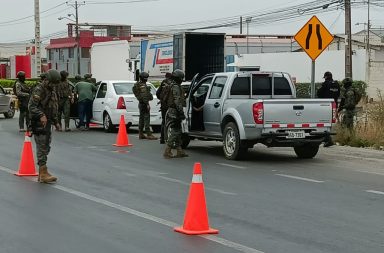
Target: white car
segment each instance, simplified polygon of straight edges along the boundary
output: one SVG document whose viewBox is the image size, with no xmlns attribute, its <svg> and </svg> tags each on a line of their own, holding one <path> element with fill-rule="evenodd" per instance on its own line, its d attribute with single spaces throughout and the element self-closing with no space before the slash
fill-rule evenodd
<svg viewBox="0 0 384 253">
<path fill-rule="evenodd" d="M 93 116 L 92 123 L 101 124 L 106 132 L 110 132 L 114 131 L 120 122 L 121 115 L 124 115 L 125 123 L 128 127 L 132 126 L 138 126 L 139 122 L 139 115 L 138 102 L 133 93 L 132 88 L 136 81 L 120 80 L 105 80 L 100 82 L 93 104 Z M 153 132 L 159 132 L 161 128 L 161 114 L 159 101 L 156 96 L 156 88 L 151 83 L 147 83 L 151 88 L 151 92 L 154 98 L 150 103 L 150 122 Z"/>
</svg>

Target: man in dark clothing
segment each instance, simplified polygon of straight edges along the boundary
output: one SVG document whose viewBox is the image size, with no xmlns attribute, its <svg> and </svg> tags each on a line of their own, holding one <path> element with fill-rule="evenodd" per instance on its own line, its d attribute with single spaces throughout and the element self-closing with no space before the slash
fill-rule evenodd
<svg viewBox="0 0 384 253">
<path fill-rule="evenodd" d="M 43 183 L 50 183 L 54 182 L 58 179 L 50 174 L 49 174 L 47 166 L 47 157 L 50 151 L 50 147 L 52 135 L 51 130 L 52 125 L 55 125 L 56 129 L 60 127 L 57 116 L 58 106 L 58 99 L 55 90 L 56 86 L 60 81 L 60 75 L 58 71 L 52 69 L 47 72 L 47 79 L 40 84 L 37 85 L 33 92 L 28 105 L 31 117 L 31 125 L 35 140 L 37 157 L 39 168 L 38 182 Z"/>
<path fill-rule="evenodd" d="M 65 130 L 66 132 L 70 131 L 69 125 L 70 119 L 70 104 L 74 102 L 73 101 L 72 87 L 69 83 L 67 79 L 68 75 L 67 71 L 64 70 L 60 72 L 61 78 L 61 82 L 57 85 L 56 92 L 58 96 L 59 103 L 58 112 L 58 118 L 60 126 L 59 132 L 60 131 L 62 131 L 62 125 L 61 123 L 62 119 L 62 115 L 64 115 Z"/>
<path fill-rule="evenodd" d="M 165 74 L 165 78 L 161 83 L 160 87 L 157 89 L 156 94 L 157 98 L 160 100 L 161 106 L 161 113 L 162 117 L 161 130 L 160 144 L 164 144 L 165 142 L 164 138 L 165 122 L 166 113 L 168 109 L 167 103 L 168 102 L 164 100 L 164 98 L 166 95 L 165 93 L 169 92 L 170 87 L 171 83 L 171 78 L 172 74 L 168 72 Z"/>
<path fill-rule="evenodd" d="M 24 71 L 20 71 L 16 74 L 18 79 L 15 84 L 15 95 L 17 96 L 18 100 L 19 108 L 20 112 L 19 119 L 19 131 L 21 132 L 25 132 L 27 128 L 28 130 L 29 124 L 29 120 L 28 103 L 30 95 L 30 88 L 26 85 L 25 80 L 25 73 Z M 24 128 L 24 119 L 25 121 L 26 128 Z"/>
<path fill-rule="evenodd" d="M 356 93 L 357 93 L 352 86 L 352 79 L 348 78 L 345 78 L 342 83 L 345 89 L 342 95 L 340 106 L 338 110 L 339 112 L 343 110 L 344 110 L 344 115 L 342 119 L 341 126 L 351 130 L 353 129 L 353 124 L 355 113 L 355 108 L 357 104 L 357 102 Z"/>
<path fill-rule="evenodd" d="M 338 82 L 334 80 L 333 81 L 332 73 L 328 71 L 324 73 L 324 77 L 323 77 L 325 80 L 322 84 L 321 88 L 317 91 L 317 97 L 320 98 L 333 98 L 336 104 L 336 109 L 337 111 L 338 104 L 338 100 L 340 96 L 340 86 Z M 333 145 L 335 145 L 334 144 L 331 137 L 329 136 L 325 139 L 324 147 L 329 147 Z"/>
</svg>

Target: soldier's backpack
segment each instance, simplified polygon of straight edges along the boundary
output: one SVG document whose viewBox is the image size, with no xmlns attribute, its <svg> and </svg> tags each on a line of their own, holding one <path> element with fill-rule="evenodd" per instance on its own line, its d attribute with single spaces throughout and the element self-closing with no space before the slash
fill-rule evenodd
<svg viewBox="0 0 384 253">
<path fill-rule="evenodd" d="M 359 89 L 353 88 L 355 100 L 355 105 L 357 105 L 360 101 L 362 97 L 362 93 L 358 90 Z"/>
</svg>

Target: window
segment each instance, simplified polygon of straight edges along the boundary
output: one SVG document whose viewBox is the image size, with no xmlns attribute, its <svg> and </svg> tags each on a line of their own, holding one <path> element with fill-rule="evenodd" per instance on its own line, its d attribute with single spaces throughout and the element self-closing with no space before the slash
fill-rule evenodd
<svg viewBox="0 0 384 253">
<path fill-rule="evenodd" d="M 113 83 L 113 86 L 115 91 L 117 95 L 129 95 L 133 94 L 132 87 L 133 89 L 134 83 Z M 156 94 L 156 90 L 155 89 L 151 84 L 147 83 L 147 84 L 151 89 L 152 96 Z"/>
<path fill-rule="evenodd" d="M 81 58 L 90 58 L 90 49 L 88 48 L 81 48 Z"/>
<path fill-rule="evenodd" d="M 274 80 L 274 95 L 292 95 L 292 93 L 291 88 L 287 79 L 283 77 L 275 77 Z"/>
<path fill-rule="evenodd" d="M 250 81 L 249 77 L 236 77 L 232 85 L 230 93 L 232 95 L 250 95 Z"/>
<path fill-rule="evenodd" d="M 48 52 L 48 58 L 49 60 L 53 60 L 54 58 L 54 50 L 53 49 L 49 49 Z"/>
<path fill-rule="evenodd" d="M 74 58 L 74 48 L 68 48 L 68 58 Z"/>
<path fill-rule="evenodd" d="M 64 60 L 64 50 L 63 49 L 59 49 L 59 60 Z"/>
<path fill-rule="evenodd" d="M 255 95 L 272 95 L 271 82 L 271 77 L 269 76 L 253 75 L 252 78 L 252 94 Z"/>
<path fill-rule="evenodd" d="M 217 77 L 214 82 L 212 86 L 211 92 L 209 98 L 212 99 L 219 99 L 221 97 L 224 87 L 225 84 L 227 80 L 227 77 Z"/>
<path fill-rule="evenodd" d="M 101 83 L 101 85 L 98 91 L 96 98 L 105 98 L 107 91 L 107 84 L 105 83 Z"/>
<path fill-rule="evenodd" d="M 0 95 L 5 95 L 5 92 L 1 86 L 0 89 Z"/>
</svg>

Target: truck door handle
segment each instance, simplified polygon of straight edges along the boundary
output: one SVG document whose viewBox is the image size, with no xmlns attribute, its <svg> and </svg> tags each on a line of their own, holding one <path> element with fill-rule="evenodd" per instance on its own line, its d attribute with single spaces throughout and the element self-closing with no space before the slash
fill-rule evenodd
<svg viewBox="0 0 384 253">
<path fill-rule="evenodd" d="M 300 106 L 293 106 L 293 110 L 304 110 L 304 106 L 302 105 L 298 105 Z"/>
<path fill-rule="evenodd" d="M 214 105 L 215 108 L 218 108 L 220 105 L 219 101 L 218 103 L 217 101 Z"/>
</svg>

